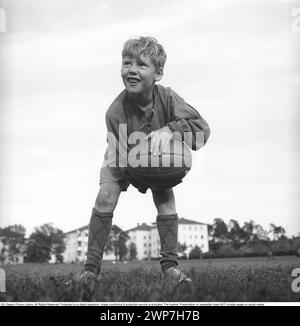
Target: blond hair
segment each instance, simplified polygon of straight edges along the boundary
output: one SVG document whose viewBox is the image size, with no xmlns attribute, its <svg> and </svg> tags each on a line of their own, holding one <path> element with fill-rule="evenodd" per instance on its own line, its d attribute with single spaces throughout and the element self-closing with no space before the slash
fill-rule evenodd
<svg viewBox="0 0 300 326">
<path fill-rule="evenodd" d="M 163 69 L 166 61 L 167 56 L 165 51 L 162 45 L 158 43 L 156 39 L 152 37 L 140 37 L 138 38 L 130 39 L 124 43 L 122 53 L 123 59 L 125 56 L 134 57 L 139 57 L 142 55 L 146 56 L 150 56 L 151 59 L 157 70 L 161 68 Z"/>
</svg>

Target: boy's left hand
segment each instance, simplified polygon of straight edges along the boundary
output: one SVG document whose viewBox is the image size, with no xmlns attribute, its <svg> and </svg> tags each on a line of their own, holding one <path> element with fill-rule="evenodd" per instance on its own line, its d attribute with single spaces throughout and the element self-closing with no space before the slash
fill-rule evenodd
<svg viewBox="0 0 300 326">
<path fill-rule="evenodd" d="M 161 155 L 162 153 L 166 152 L 169 144 L 173 136 L 172 132 L 168 126 L 166 126 L 162 128 L 154 131 L 145 137 L 145 140 L 151 138 L 151 148 L 150 150 L 153 156 Z"/>
</svg>

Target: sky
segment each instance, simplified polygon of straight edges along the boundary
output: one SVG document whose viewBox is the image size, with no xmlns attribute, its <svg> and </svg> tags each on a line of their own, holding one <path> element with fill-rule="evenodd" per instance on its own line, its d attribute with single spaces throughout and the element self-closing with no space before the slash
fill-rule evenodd
<svg viewBox="0 0 300 326">
<path fill-rule="evenodd" d="M 300 235 L 300 173 L 299 169 L 300 157 L 299 141 L 300 103 L 300 33 L 294 13 L 300 6 L 300 1 L 274 1 L 120 0 L 103 1 L 99 0 L 0 0 L 0 7 L 5 14 L 6 30 L 0 34 L 0 227 L 15 224 L 25 225 L 28 235 L 38 226 L 50 222 L 66 232 L 88 224 L 99 187 L 99 174 L 106 146 L 105 112 L 112 101 L 124 89 L 120 75 L 122 45 L 127 39 L 141 35 L 155 36 L 164 47 L 168 56 L 161 84 L 172 88 L 201 114 L 211 126 L 211 136 L 205 147 L 193 153 L 193 167 L 182 183 L 174 188 L 178 216 L 212 225 L 214 218 L 235 219 L 241 224 L 251 219 L 268 230 L 270 223 L 284 227 L 289 236 Z M 141 222 L 154 223 L 157 213 L 149 191 L 144 196 L 131 186 L 128 191 L 122 194 L 114 214 L 114 223 L 126 230 Z"/>
</svg>

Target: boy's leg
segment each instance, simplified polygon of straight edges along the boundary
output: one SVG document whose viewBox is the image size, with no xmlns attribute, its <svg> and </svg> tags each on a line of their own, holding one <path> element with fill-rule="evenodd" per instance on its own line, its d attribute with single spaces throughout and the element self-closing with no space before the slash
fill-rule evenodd
<svg viewBox="0 0 300 326">
<path fill-rule="evenodd" d="M 177 267 L 178 263 L 176 249 L 177 251 L 178 231 L 178 217 L 176 211 L 174 194 L 172 189 L 151 189 L 152 191 L 154 202 L 158 211 L 157 222 L 157 227 L 160 238 L 161 246 L 161 256 L 162 254 L 161 265 L 162 271 L 164 275 L 164 283 L 166 286 L 171 285 L 172 287 L 184 282 L 191 284 L 191 280 L 181 269 Z"/>
<path fill-rule="evenodd" d="M 176 211 L 174 194 L 172 189 L 157 189 L 151 188 L 154 202 L 158 212 L 157 219 L 157 227 L 160 238 L 162 259 L 161 260 L 161 267 L 163 272 L 170 268 L 178 265 L 177 259 L 177 255 L 176 251 L 178 238 L 178 217 Z"/>
<path fill-rule="evenodd" d="M 92 215 L 90 221 L 89 230 L 88 247 L 87 258 L 85 266 L 85 270 L 90 271 L 96 274 L 99 274 L 101 269 L 101 263 L 103 255 L 105 245 L 111 229 L 113 213 L 118 201 L 122 188 L 120 184 L 116 183 L 102 183 L 95 203 L 95 206 L 92 211 Z"/>
</svg>

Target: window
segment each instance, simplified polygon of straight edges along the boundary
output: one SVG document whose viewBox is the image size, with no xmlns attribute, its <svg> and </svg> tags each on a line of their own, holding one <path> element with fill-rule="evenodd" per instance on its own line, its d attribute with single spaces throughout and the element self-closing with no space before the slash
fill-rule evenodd
<svg viewBox="0 0 300 326">
<path fill-rule="evenodd" d="M 201 235 L 201 239 L 204 239 L 204 237 L 205 236 Z"/>
<path fill-rule="evenodd" d="M 193 227 L 189 226 L 189 230 L 192 230 L 192 228 Z"/>
<path fill-rule="evenodd" d="M 147 247 L 147 245 L 148 244 L 144 243 L 144 247 Z"/>
<path fill-rule="evenodd" d="M 81 241 L 78 241 L 78 245 L 80 248 L 81 244 Z"/>
<path fill-rule="evenodd" d="M 147 255 L 147 251 L 144 251 L 144 254 Z"/>
<path fill-rule="evenodd" d="M 198 226 L 195 226 L 194 229 L 197 230 L 198 230 Z"/>
</svg>

